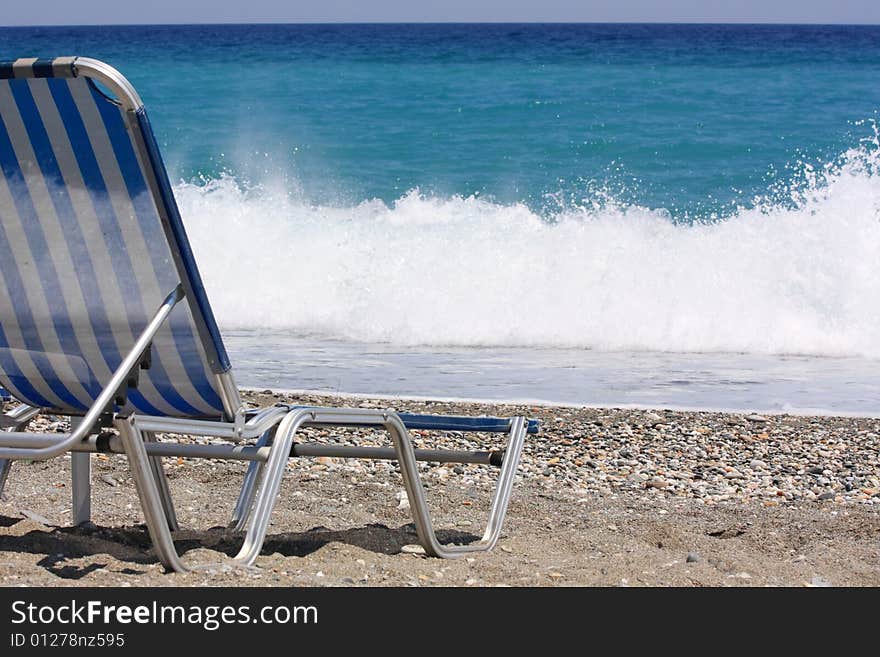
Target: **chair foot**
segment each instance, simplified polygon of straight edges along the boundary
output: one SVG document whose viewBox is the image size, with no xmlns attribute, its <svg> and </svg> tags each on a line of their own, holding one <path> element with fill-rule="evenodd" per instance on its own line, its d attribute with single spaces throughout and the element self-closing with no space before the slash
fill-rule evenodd
<svg viewBox="0 0 880 657">
<path fill-rule="evenodd" d="M 480 541 L 464 545 L 443 545 L 438 541 L 426 501 L 413 448 L 406 428 L 397 416 L 389 416 L 393 420 L 386 425 L 391 434 L 397 452 L 407 494 L 420 542 L 428 555 L 443 558 L 457 558 L 470 553 L 492 550 L 500 536 L 510 498 L 517 468 L 521 455 L 527 428 L 527 420 L 523 417 L 516 417 L 511 420 L 508 442 L 490 509 L 485 531 Z"/>
</svg>

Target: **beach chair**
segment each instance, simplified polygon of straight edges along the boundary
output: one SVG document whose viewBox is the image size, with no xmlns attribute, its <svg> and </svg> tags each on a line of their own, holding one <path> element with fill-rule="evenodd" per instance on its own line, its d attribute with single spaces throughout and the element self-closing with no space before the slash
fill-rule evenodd
<svg viewBox="0 0 880 657">
<path fill-rule="evenodd" d="M 235 562 L 251 565 L 260 552 L 288 458 L 295 456 L 353 457 L 398 460 L 419 539 L 428 555 L 451 557 L 492 548 L 499 537 L 526 434 L 537 432 L 538 424 L 525 418 L 447 417 L 358 408 L 301 407 L 281 405 L 249 410 L 242 404 L 222 338 L 216 325 L 143 104 L 132 86 L 114 68 L 93 59 L 66 57 L 0 63 L 0 358 L 0 384 L 20 405 L 2 417 L 0 428 L 0 493 L 15 460 L 44 460 L 71 453 L 74 524 L 90 519 L 89 456 L 95 452 L 125 454 L 157 558 L 170 570 L 186 571 L 172 540 L 178 525 L 161 457 L 234 459 L 252 462 L 235 508 L 232 525 L 246 533 Z M 418 473 L 418 460 L 489 464 L 501 468 L 483 539 L 462 545 L 443 545 L 436 537 Z M 410 442 L 409 429 L 507 433 L 505 451 L 415 450 Z M 300 427 L 328 427 L 371 427 L 390 433 L 392 448 L 293 442 Z M 29 432 L 26 426 L 39 412 L 71 417 L 71 430 L 65 434 Z M 163 433 L 218 437 L 229 442 L 201 444 L 156 439 Z"/>
</svg>

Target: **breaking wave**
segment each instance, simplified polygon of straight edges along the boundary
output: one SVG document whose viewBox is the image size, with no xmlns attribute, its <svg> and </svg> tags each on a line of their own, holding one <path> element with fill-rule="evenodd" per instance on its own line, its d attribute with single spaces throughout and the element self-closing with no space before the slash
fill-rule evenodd
<svg viewBox="0 0 880 657">
<path fill-rule="evenodd" d="M 431 198 L 414 189 L 389 205 L 375 199 L 347 207 L 310 204 L 286 190 L 270 186 L 247 187 L 230 177 L 177 185 L 175 190 L 217 318 L 223 328 L 280 329 L 358 341 L 432 345 L 572 347 L 618 350 L 880 356 L 880 158 L 876 138 L 819 169 L 805 165 L 780 202 L 778 190 L 721 220 L 679 224 L 665 211 L 600 199 L 591 205 L 561 210 L 549 217 L 537 214 L 523 204 L 500 204 L 474 197 Z"/>
</svg>

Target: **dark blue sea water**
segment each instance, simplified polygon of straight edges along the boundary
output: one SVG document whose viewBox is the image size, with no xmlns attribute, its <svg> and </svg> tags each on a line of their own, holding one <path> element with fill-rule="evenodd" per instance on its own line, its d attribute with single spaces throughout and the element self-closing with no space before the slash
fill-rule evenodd
<svg viewBox="0 0 880 657">
<path fill-rule="evenodd" d="M 502 203 L 521 201 L 538 210 L 591 201 L 601 189 L 629 202 L 698 216 L 723 211 L 766 195 L 775 181 L 787 179 L 799 162 L 826 163 L 867 134 L 860 122 L 874 118 L 880 104 L 880 26 L 652 25 L 276 25 L 36 28 L 7 28 L 0 31 L 1 55 L 74 53 L 103 59 L 123 71 L 142 93 L 177 174 L 184 179 L 228 171 L 251 179 L 281 173 L 296 179 L 306 197 L 317 202 L 355 202 L 376 197 L 390 203 L 412 189 L 441 196 L 478 194 Z"/>
<path fill-rule="evenodd" d="M 745 25 L 265 25 L 0 28 L 0 58 L 78 54 L 106 60 L 132 80 L 149 108 L 219 320 L 254 386 L 270 371 L 276 386 L 614 403 L 598 380 L 631 381 L 615 398 L 633 403 L 762 407 L 762 381 L 776 388 L 764 406 L 880 411 L 880 379 L 873 377 L 880 354 L 880 183 L 876 122 L 880 108 L 880 27 Z M 285 371 L 267 344 L 304 363 L 317 348 L 321 367 Z M 759 386 L 751 397 L 736 397 L 738 375 L 722 375 L 731 367 Z M 472 357 L 484 364 L 476 373 L 457 365 L 450 377 L 439 370 Z M 504 381 L 505 371 L 536 382 L 534 390 Z M 382 354 L 371 363 L 352 355 L 371 351 Z M 693 395 L 698 381 L 706 381 L 705 396 Z"/>
</svg>

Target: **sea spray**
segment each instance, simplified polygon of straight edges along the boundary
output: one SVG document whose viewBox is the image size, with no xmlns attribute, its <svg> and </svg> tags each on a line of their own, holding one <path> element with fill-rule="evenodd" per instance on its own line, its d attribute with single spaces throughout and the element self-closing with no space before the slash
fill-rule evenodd
<svg viewBox="0 0 880 657">
<path fill-rule="evenodd" d="M 412 190 L 389 205 L 375 199 L 351 206 L 313 205 L 280 188 L 241 185 L 232 176 L 176 186 L 175 190 L 219 323 L 226 328 L 267 328 L 360 341 L 418 345 L 576 347 L 610 350 L 640 350 L 880 357 L 880 177 L 876 144 L 864 143 L 823 168 L 803 169 L 800 182 L 791 184 L 788 201 L 758 199 L 719 221 L 672 222 L 667 211 L 608 201 L 564 209 L 549 217 L 537 214 L 524 204 L 501 204 L 475 197 L 436 197 Z"/>
</svg>

